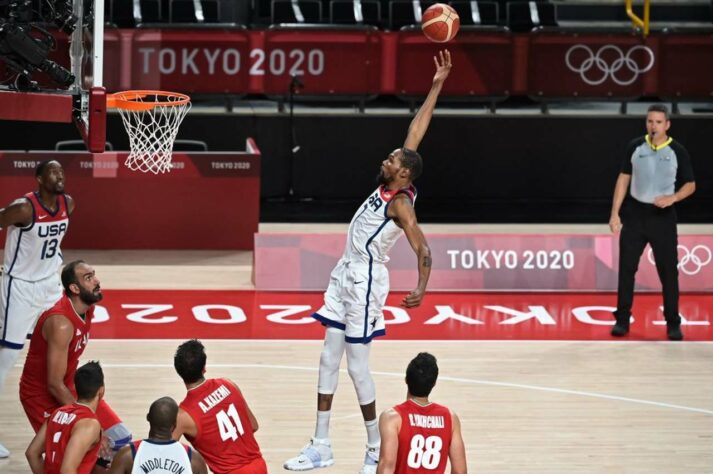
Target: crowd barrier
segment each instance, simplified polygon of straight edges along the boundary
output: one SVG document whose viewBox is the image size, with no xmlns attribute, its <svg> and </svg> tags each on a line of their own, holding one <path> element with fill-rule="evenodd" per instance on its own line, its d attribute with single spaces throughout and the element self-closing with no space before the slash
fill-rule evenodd
<svg viewBox="0 0 713 474">
<path fill-rule="evenodd" d="M 81 152 L 0 152 L 0 205 L 4 206 L 26 193 L 38 189 L 33 170 L 41 160 L 54 159 L 63 165 L 66 176 L 65 190 L 75 199 L 76 205 L 63 246 L 67 248 L 92 249 L 253 249 L 253 234 L 258 231 L 260 184 L 260 150 L 249 138 L 245 152 L 208 152 L 174 153 L 171 172 L 159 175 L 129 170 L 123 165 L 127 152 L 93 154 Z M 4 245 L 5 239 L 3 230 L 0 234 L 0 245 Z"/>
<path fill-rule="evenodd" d="M 445 46 L 452 52 L 455 66 L 442 92 L 442 96 L 491 99 L 522 95 L 545 99 L 598 97 L 627 99 L 648 96 L 709 99 L 713 94 L 713 34 L 656 33 L 644 38 L 634 34 L 597 32 L 543 31 L 528 33 L 513 33 L 505 29 L 463 30 L 454 41 L 444 45 L 430 42 L 418 31 L 383 32 L 370 27 L 341 29 L 321 28 L 278 28 L 263 30 L 227 29 L 107 29 L 105 34 L 104 79 L 107 90 L 148 89 L 174 90 L 194 94 L 249 94 L 286 95 L 295 76 L 304 84 L 295 93 L 307 96 L 358 96 L 366 98 L 381 94 L 424 95 L 430 86 L 432 67 L 430 57 Z M 68 61 L 68 42 L 58 33 L 58 48 L 50 57 L 66 65 Z"/>
<path fill-rule="evenodd" d="M 432 234 L 427 236 L 434 261 L 428 286 L 429 291 L 616 291 L 618 271 L 618 239 L 608 234 L 596 235 Z M 254 271 L 256 290 L 324 290 L 329 282 L 330 273 L 344 251 L 345 234 L 294 234 L 260 233 L 255 236 Z M 679 277 L 681 292 L 713 292 L 713 235 L 681 235 L 679 239 Z M 410 291 L 416 286 L 418 276 L 414 254 L 405 238 L 401 238 L 391 252 L 388 264 L 391 288 L 397 291 Z M 661 291 L 651 249 L 647 247 L 641 259 L 636 280 L 638 290 Z"/>
</svg>

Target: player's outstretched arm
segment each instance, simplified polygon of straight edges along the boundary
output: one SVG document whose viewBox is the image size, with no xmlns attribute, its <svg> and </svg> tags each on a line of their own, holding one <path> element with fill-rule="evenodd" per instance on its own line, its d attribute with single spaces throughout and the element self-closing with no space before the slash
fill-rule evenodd
<svg viewBox="0 0 713 474">
<path fill-rule="evenodd" d="M 393 408 L 385 411 L 380 415 L 379 422 L 379 429 L 381 440 L 379 460 L 377 466 L 377 474 L 391 474 L 395 472 L 396 463 L 398 451 L 398 438 L 400 418 L 397 412 Z"/>
<path fill-rule="evenodd" d="M 390 206 L 388 212 L 389 217 L 394 218 L 403 229 L 408 241 L 417 257 L 418 272 L 419 274 L 417 287 L 408 294 L 402 301 L 402 305 L 408 308 L 419 306 L 425 294 L 427 285 L 430 275 L 432 261 L 431 260 L 431 252 L 424 235 L 417 222 L 415 211 L 411 202 L 405 195 L 401 194 L 396 196 Z"/>
<path fill-rule="evenodd" d="M 201 454 L 197 450 L 193 449 L 191 457 L 191 469 L 193 474 L 208 474 L 208 469 L 205 461 Z"/>
<path fill-rule="evenodd" d="M 133 467 L 133 459 L 130 446 L 126 445 L 120 449 L 113 459 L 110 467 L 109 474 L 130 474 Z"/>
<path fill-rule="evenodd" d="M 467 474 L 467 467 L 465 449 L 464 443 L 461 432 L 461 426 L 459 418 L 454 412 L 451 413 L 452 421 L 452 437 L 449 452 L 449 457 L 451 465 L 451 474 Z"/>
<path fill-rule="evenodd" d="M 43 456 L 45 449 L 45 443 L 47 424 L 45 421 L 35 436 L 26 450 L 25 454 L 33 474 L 42 474 L 44 471 L 44 465 Z"/>
<path fill-rule="evenodd" d="M 444 82 L 448 75 L 452 65 L 450 52 L 447 50 L 439 51 L 438 56 L 434 56 L 434 61 L 436 68 L 436 72 L 434 76 L 432 86 L 423 104 L 410 124 L 405 142 L 404 147 L 415 151 L 421 142 L 429 126 L 436 103 Z"/>
<path fill-rule="evenodd" d="M 101 428 L 98 420 L 94 419 L 82 419 L 76 423 L 72 429 L 71 437 L 66 447 L 60 470 L 60 474 L 71 474 L 76 473 L 78 468 L 87 452 L 94 446 L 101 441 Z"/>
</svg>

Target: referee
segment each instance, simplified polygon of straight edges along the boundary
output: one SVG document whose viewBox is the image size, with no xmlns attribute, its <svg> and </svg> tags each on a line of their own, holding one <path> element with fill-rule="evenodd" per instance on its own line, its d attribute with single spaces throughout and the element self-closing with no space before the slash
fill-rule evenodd
<svg viewBox="0 0 713 474">
<path fill-rule="evenodd" d="M 634 290 L 635 278 L 640 258 L 647 243 L 651 245 L 663 291 L 664 313 L 667 325 L 667 335 L 670 340 L 682 340 L 681 321 L 678 310 L 679 290 L 678 284 L 677 231 L 677 219 L 674 204 L 690 196 L 695 190 L 694 176 L 688 152 L 682 145 L 667 135 L 671 124 L 668 110 L 664 105 L 656 104 L 649 107 L 646 120 L 647 134 L 632 141 L 629 145 L 615 187 L 609 225 L 612 233 L 620 233 L 619 242 L 620 246 L 617 309 L 614 313 L 616 322 L 611 332 L 612 336 L 620 337 L 628 334 Z"/>
</svg>

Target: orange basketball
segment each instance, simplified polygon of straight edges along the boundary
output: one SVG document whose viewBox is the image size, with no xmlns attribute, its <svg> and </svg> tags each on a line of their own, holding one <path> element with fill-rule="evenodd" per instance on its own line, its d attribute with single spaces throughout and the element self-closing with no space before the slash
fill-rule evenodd
<svg viewBox="0 0 713 474">
<path fill-rule="evenodd" d="M 460 23 L 459 17 L 455 10 L 450 6 L 442 3 L 438 3 L 431 6 L 423 13 L 421 25 L 425 36 L 432 41 L 441 43 L 449 41 L 455 37 L 459 29 Z"/>
</svg>

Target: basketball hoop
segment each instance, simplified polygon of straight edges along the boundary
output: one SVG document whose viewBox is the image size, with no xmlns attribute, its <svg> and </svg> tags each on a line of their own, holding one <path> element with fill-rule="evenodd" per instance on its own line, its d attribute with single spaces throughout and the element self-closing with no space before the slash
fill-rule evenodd
<svg viewBox="0 0 713 474">
<path fill-rule="evenodd" d="M 107 97 L 107 107 L 118 109 L 129 137 L 130 145 L 130 153 L 124 164 L 129 168 L 143 172 L 164 173 L 170 171 L 173 146 L 180 125 L 191 106 L 190 97 L 183 94 L 170 92 L 146 90 L 132 90 L 112 94 Z"/>
</svg>

